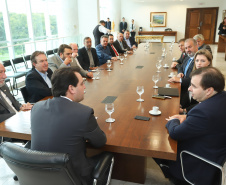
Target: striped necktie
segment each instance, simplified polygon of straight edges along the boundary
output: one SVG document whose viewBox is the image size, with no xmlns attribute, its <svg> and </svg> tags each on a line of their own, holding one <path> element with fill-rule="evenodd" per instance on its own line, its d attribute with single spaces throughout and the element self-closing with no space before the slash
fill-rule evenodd
<svg viewBox="0 0 226 185">
<path fill-rule="evenodd" d="M 190 58 L 187 63 L 186 68 L 185 66 L 184 76 L 186 76 L 187 71 L 193 59 L 194 58 Z"/>
</svg>

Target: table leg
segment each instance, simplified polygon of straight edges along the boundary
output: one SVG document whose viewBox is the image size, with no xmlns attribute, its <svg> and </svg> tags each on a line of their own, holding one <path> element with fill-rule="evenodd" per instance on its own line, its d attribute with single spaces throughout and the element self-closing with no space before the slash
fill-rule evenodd
<svg viewBox="0 0 226 185">
<path fill-rule="evenodd" d="M 132 182 L 143 184 L 145 183 L 146 175 L 146 167 L 147 159 L 146 157 L 130 155 L 126 154 L 114 153 L 115 163 L 113 169 L 112 178 L 115 179 Z"/>
</svg>

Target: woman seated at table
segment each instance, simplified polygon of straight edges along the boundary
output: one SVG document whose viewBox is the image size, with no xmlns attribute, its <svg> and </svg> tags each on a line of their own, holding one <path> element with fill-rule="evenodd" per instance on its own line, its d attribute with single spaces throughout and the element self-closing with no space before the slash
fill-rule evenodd
<svg viewBox="0 0 226 185">
<path fill-rule="evenodd" d="M 192 98 L 190 93 L 188 90 L 189 87 L 191 82 L 191 78 L 185 78 L 181 84 L 181 104 L 180 113 L 186 113 L 190 111 L 198 102 Z M 194 60 L 195 64 L 193 70 L 193 71 L 200 68 L 205 67 L 212 66 L 212 54 L 206 49 L 202 49 L 198 51 L 197 51 L 194 57 Z"/>
<path fill-rule="evenodd" d="M 218 35 L 226 34 L 226 18 L 225 16 L 222 23 L 220 23 L 218 30 L 219 30 Z"/>
</svg>

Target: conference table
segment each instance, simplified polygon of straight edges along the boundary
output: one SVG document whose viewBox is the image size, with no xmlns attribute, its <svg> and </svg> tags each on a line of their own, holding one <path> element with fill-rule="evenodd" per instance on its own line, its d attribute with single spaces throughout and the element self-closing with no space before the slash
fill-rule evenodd
<svg viewBox="0 0 226 185">
<path fill-rule="evenodd" d="M 97 150 L 113 152 L 115 157 L 115 164 L 113 170 L 112 178 L 127 181 L 139 183 L 144 183 L 146 176 L 146 169 L 147 157 L 151 157 L 172 160 L 176 160 L 177 148 L 177 141 L 171 139 L 165 126 L 167 122 L 166 119 L 170 116 L 179 113 L 179 97 L 173 97 L 170 99 L 156 99 L 151 96 L 158 94 L 158 90 L 153 88 L 154 84 L 152 80 L 152 76 L 157 73 L 156 63 L 158 59 L 162 54 L 162 47 L 166 48 L 167 54 L 162 63 L 170 65 L 173 57 L 180 57 L 180 52 L 177 48 L 177 44 L 174 45 L 173 51 L 169 51 L 169 43 L 150 43 L 145 52 L 145 44 L 141 43 L 134 54 L 129 55 L 123 61 L 123 65 L 121 65 L 119 60 L 112 63 L 112 71 L 108 73 L 106 64 L 99 67 L 100 71 L 99 80 L 91 79 L 88 78 L 85 83 L 86 86 L 84 99 L 81 103 L 93 108 L 98 123 L 100 127 L 105 133 L 107 137 L 107 145 Z M 30 120 L 30 111 L 25 112 L 20 112 L 0 124 L 0 136 L 29 140 L 31 139 Z M 105 104 L 101 102 L 108 96 L 112 96 L 117 97 L 114 102 L 114 111 L 111 117 L 115 118 L 115 123 L 106 123 L 106 119 L 110 116 L 105 111 Z M 167 82 L 169 73 L 177 71 L 167 68 L 161 68 L 160 76 L 161 80 L 156 84 L 160 87 L 164 87 Z M 141 95 L 145 102 L 136 102 L 139 97 L 136 91 L 137 86 L 144 86 L 144 93 Z M 162 115 L 150 115 L 149 112 L 153 106 L 158 106 Z M 136 115 L 141 116 L 150 117 L 149 121 L 133 119 Z M 170 87 L 180 89 L 180 83 L 171 83 Z M 93 153 L 98 151 L 90 146 L 88 152 Z M 42 117 L 40 114 L 40 121 L 42 121 Z M 94 78 L 96 74 L 94 71 Z M 64 108 L 66 112 L 67 107 Z"/>
</svg>

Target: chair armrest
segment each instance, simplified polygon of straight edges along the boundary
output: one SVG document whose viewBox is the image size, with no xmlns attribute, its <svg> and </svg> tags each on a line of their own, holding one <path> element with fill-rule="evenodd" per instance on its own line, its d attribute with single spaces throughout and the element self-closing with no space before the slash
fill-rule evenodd
<svg viewBox="0 0 226 185">
<path fill-rule="evenodd" d="M 107 173 L 108 173 L 109 168 L 110 170 L 109 172 L 110 174 L 113 166 L 114 158 L 112 153 L 107 152 L 103 152 L 100 157 L 100 159 L 94 169 L 92 174 L 93 178 L 99 180 L 97 179 L 101 179 L 101 177 L 102 177 Z"/>
</svg>

